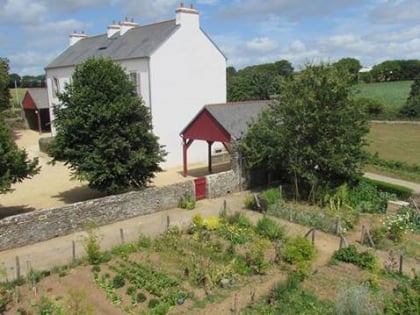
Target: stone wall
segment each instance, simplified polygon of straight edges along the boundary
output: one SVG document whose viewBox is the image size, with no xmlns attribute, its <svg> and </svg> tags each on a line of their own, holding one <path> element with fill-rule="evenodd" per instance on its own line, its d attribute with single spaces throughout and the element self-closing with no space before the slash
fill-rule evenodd
<svg viewBox="0 0 420 315">
<path fill-rule="evenodd" d="M 0 221 L 0 250 L 22 246 L 69 234 L 74 232 L 83 230 L 86 224 L 89 220 L 93 220 L 97 225 L 103 225 L 131 218 L 136 216 L 148 214 L 172 208 L 177 207 L 180 196 L 186 193 L 194 195 L 194 185 L 192 181 L 188 181 L 162 187 L 154 187 L 139 191 L 131 192 L 72 204 L 61 207 L 32 212 L 6 218 Z"/>
<path fill-rule="evenodd" d="M 207 177 L 207 194 L 208 198 L 215 198 L 223 196 L 230 193 L 236 192 L 241 190 L 241 183 L 239 178 L 233 170 L 231 170 L 226 172 L 209 175 Z"/>
<path fill-rule="evenodd" d="M 49 209 L 13 216 L 0 220 L 0 251 L 43 241 L 56 237 L 70 234 L 84 229 L 88 221 L 92 220 L 99 225 L 104 225 L 132 218 L 138 216 L 157 212 L 177 207 L 180 197 L 185 194 L 195 195 L 194 181 L 186 181 L 162 187 L 154 187 L 143 190 L 86 201 Z M 207 176 L 207 192 L 208 198 L 215 198 L 241 190 L 240 182 L 234 170 Z"/>
</svg>

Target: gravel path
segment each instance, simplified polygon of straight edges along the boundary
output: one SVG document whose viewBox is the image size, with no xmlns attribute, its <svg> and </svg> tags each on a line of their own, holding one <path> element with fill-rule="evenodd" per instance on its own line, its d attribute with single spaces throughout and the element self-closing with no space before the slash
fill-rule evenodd
<svg viewBox="0 0 420 315">
<path fill-rule="evenodd" d="M 385 176 L 373 173 L 366 172 L 364 175 L 366 177 L 372 179 L 390 183 L 410 188 L 414 191 L 415 194 L 420 194 L 420 184 L 415 183 L 390 177 Z"/>
</svg>

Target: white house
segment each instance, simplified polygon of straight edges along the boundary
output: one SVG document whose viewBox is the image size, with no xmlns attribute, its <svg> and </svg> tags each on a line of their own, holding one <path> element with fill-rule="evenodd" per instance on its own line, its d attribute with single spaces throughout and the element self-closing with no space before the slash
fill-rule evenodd
<svg viewBox="0 0 420 315">
<path fill-rule="evenodd" d="M 58 91 L 63 91 L 64 85 L 69 82 L 76 65 L 91 57 L 106 57 L 118 62 L 124 67 L 137 87 L 137 91 L 151 111 L 154 132 L 160 139 L 160 144 L 165 146 L 168 153 L 164 167 L 182 165 L 182 142 L 179 134 L 183 128 L 205 104 L 226 102 L 226 58 L 216 45 L 200 27 L 198 11 L 192 7 L 187 8 L 182 5 L 175 10 L 176 15 L 175 19 L 147 25 L 141 25 L 127 20 L 118 24 L 114 22 L 108 26 L 107 33 L 95 36 L 88 36 L 82 33 L 70 34 L 70 46 L 46 67 L 46 73 L 51 119 L 53 121 L 52 105 L 58 102 L 56 95 Z M 197 142 L 192 145 L 189 151 L 189 162 L 205 161 L 207 156 L 206 144 Z M 55 134 L 55 129 L 52 123 L 52 133 Z"/>
</svg>

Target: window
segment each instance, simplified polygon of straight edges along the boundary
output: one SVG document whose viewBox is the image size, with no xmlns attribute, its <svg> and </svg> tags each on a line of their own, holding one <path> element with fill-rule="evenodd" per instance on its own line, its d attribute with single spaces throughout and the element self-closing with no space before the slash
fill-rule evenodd
<svg viewBox="0 0 420 315">
<path fill-rule="evenodd" d="M 53 92 L 53 96 L 57 97 L 60 91 L 60 86 L 59 79 L 55 77 L 53 77 L 52 84 L 53 82 L 53 86 L 52 88 Z"/>
<path fill-rule="evenodd" d="M 135 90 L 138 96 L 141 96 L 141 89 L 140 80 L 140 76 L 138 72 L 130 72 L 129 77 L 130 75 L 130 80 L 131 80 L 135 87 Z"/>
</svg>

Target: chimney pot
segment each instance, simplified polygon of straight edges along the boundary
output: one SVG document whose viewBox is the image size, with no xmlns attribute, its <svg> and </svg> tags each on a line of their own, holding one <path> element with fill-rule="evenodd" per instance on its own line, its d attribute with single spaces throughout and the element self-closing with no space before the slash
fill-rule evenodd
<svg viewBox="0 0 420 315">
<path fill-rule="evenodd" d="M 182 1 L 180 4 L 181 9 L 182 8 L 184 7 L 184 3 Z"/>
<path fill-rule="evenodd" d="M 190 4 L 190 8 L 193 9 L 194 9 L 194 5 L 192 4 Z"/>
</svg>

